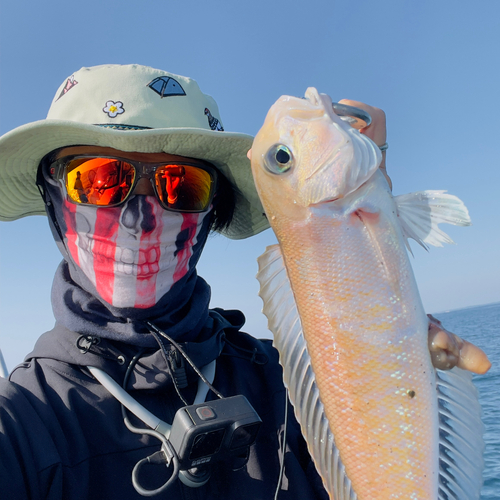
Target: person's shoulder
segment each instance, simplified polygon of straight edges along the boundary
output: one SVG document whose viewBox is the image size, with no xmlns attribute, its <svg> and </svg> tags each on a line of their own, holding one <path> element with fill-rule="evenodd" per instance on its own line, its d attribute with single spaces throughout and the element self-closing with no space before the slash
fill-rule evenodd
<svg viewBox="0 0 500 500">
<path fill-rule="evenodd" d="M 37 374 L 32 362 L 24 362 L 14 368 L 8 379 L 0 379 L 0 406 L 5 408 L 8 404 L 16 413 L 27 413 L 33 410 L 44 397 L 40 390 L 40 382 Z"/>
<path fill-rule="evenodd" d="M 53 413 L 44 413 L 40 410 L 45 404 L 39 401 L 38 397 L 21 385 L 11 380 L 0 378 L 0 447 L 1 451 L 0 480 L 1 498 L 28 498 L 28 493 L 34 486 L 44 499 L 46 494 L 40 492 L 49 490 L 51 485 L 45 484 L 43 477 L 50 478 L 55 476 L 53 468 L 62 461 L 54 439 L 54 431 L 58 425 Z"/>
<path fill-rule="evenodd" d="M 6 403 L 16 398 L 22 397 L 22 389 L 17 384 L 13 382 L 8 379 L 0 377 L 0 406 L 4 407 L 4 403 Z"/>
<path fill-rule="evenodd" d="M 0 378 L 0 408 L 2 408 L 2 412 L 0 412 L 0 429 L 5 430 L 5 427 L 9 427 L 9 421 L 13 426 L 23 423 L 29 427 L 29 422 L 34 420 L 38 415 L 34 406 L 33 395 L 22 386 L 8 379 Z"/>
</svg>

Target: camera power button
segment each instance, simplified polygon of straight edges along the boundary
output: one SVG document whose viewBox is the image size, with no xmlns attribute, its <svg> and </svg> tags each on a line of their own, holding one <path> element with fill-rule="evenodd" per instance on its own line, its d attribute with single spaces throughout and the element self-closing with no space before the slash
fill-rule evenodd
<svg viewBox="0 0 500 500">
<path fill-rule="evenodd" d="M 205 421 L 206 420 L 210 420 L 216 418 L 216 415 L 212 408 L 211 408 L 207 406 L 204 406 L 196 408 L 196 412 L 200 419 Z"/>
</svg>

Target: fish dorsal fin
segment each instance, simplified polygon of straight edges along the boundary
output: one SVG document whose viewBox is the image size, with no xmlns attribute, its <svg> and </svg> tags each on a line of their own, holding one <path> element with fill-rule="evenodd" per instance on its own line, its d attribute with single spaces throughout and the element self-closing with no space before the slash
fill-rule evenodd
<svg viewBox="0 0 500 500">
<path fill-rule="evenodd" d="M 273 344 L 278 350 L 283 371 L 284 382 L 289 392 L 289 396 L 311 456 L 328 492 L 333 493 L 334 500 L 356 500 L 357 496 L 352 489 L 351 482 L 347 477 L 332 433 L 320 397 L 303 333 L 299 316 L 279 245 L 272 245 L 258 258 L 259 270 L 257 277 L 260 283 L 260 295 L 263 301 L 263 312 L 267 316 L 269 328 L 274 336 Z"/>
<path fill-rule="evenodd" d="M 482 481 L 484 442 L 482 436 L 484 432 L 484 426 L 481 420 L 481 410 L 476 389 L 472 382 L 472 373 L 457 368 L 447 371 L 436 370 L 436 375 L 439 415 L 439 500 L 457 499 L 472 500 L 479 500 Z"/>
<path fill-rule="evenodd" d="M 441 223 L 447 223 L 455 225 L 466 226 L 471 224 L 468 210 L 460 199 L 443 191 L 436 191 L 429 190 L 416 192 L 394 197 L 402 230 L 405 237 L 414 239 L 427 250 L 429 245 L 436 246 L 443 246 L 443 243 L 453 243 L 452 239 L 437 226 Z"/>
</svg>

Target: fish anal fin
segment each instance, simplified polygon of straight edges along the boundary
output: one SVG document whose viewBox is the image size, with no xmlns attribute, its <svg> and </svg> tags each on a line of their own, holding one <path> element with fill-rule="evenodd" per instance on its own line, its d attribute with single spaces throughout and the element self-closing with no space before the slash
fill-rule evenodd
<svg viewBox="0 0 500 500">
<path fill-rule="evenodd" d="M 439 500 L 452 498 L 472 500 L 479 500 L 482 481 L 482 474 L 484 466 L 484 443 L 483 439 L 484 425 L 481 420 L 481 409 L 478 399 L 477 390 L 472 381 L 471 373 L 457 368 L 447 371 L 436 370 L 436 386 L 438 399 L 440 439 L 439 474 Z"/>
<path fill-rule="evenodd" d="M 311 456 L 327 490 L 334 495 L 335 500 L 356 500 L 357 497 L 348 478 L 326 416 L 317 385 L 296 305 L 295 300 L 279 245 L 272 245 L 258 258 L 259 270 L 257 276 L 261 286 L 259 294 L 263 301 L 263 312 L 267 316 L 269 328 L 273 334 L 273 343 L 279 353 L 280 363 L 283 367 L 284 384 L 288 388 L 290 401 L 293 405 L 296 418 L 299 423 Z"/>
</svg>

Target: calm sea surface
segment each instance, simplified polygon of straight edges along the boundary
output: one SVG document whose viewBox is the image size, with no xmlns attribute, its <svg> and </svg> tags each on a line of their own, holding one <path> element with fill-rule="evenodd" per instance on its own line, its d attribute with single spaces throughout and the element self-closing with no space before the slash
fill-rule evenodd
<svg viewBox="0 0 500 500">
<path fill-rule="evenodd" d="M 434 316 L 442 321 L 445 327 L 482 348 L 487 354 L 493 366 L 485 376 L 474 376 L 474 382 L 479 392 L 483 415 L 483 421 L 485 425 L 485 457 L 484 485 L 482 491 L 481 500 L 500 500 L 500 303 L 468 308 L 438 314 Z"/>
</svg>

